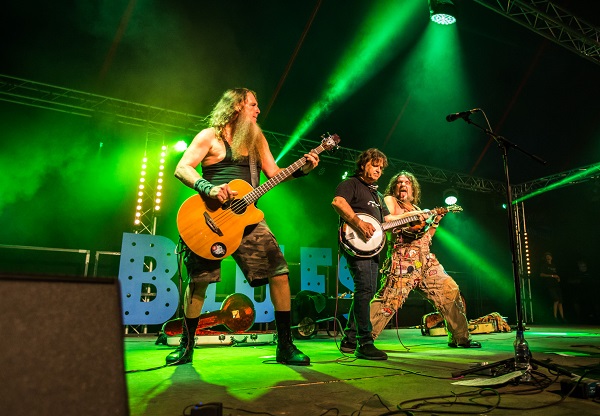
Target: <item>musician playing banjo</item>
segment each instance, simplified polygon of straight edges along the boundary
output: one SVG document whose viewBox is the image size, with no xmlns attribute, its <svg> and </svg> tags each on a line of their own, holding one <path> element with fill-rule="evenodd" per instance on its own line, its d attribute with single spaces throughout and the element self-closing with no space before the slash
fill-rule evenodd
<svg viewBox="0 0 600 416">
<path fill-rule="evenodd" d="M 385 236 L 380 225 L 383 221 L 401 220 L 408 215 L 390 215 L 388 208 L 383 204 L 382 196 L 377 190 L 377 182 L 387 164 L 387 157 L 379 149 L 371 148 L 362 152 L 357 159 L 354 175 L 344 180 L 337 186 L 332 206 L 340 217 L 340 244 L 343 248 L 342 253 L 347 260 L 348 268 L 354 282 L 354 296 L 350 309 L 344 337 L 341 343 L 340 350 L 345 353 L 354 353 L 357 358 L 373 360 L 387 360 L 387 354 L 375 347 L 370 318 L 370 302 L 377 290 L 379 262 L 379 255 Z"/>
<path fill-rule="evenodd" d="M 403 305 L 409 294 L 414 289 L 419 290 L 435 307 L 444 319 L 448 336 L 449 347 L 480 348 L 480 342 L 471 340 L 468 328 L 468 324 L 458 286 L 452 277 L 448 275 L 430 248 L 433 236 L 443 216 L 439 211 L 432 214 L 428 221 L 410 227 L 396 228 L 389 234 L 390 242 L 387 255 L 382 268 L 382 286 L 371 303 L 370 316 L 372 322 L 374 339 L 378 336 L 398 309 Z M 411 172 L 402 171 L 392 177 L 385 191 L 384 203 L 391 214 L 401 215 L 420 210 L 418 206 L 421 194 L 419 182 Z"/>
</svg>

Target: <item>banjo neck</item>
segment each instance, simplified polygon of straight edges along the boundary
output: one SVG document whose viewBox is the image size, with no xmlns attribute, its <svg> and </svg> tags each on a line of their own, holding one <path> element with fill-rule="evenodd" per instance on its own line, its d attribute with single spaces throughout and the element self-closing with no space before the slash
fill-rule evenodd
<svg viewBox="0 0 600 416">
<path fill-rule="evenodd" d="M 399 219 L 381 223 L 374 217 L 369 214 L 359 213 L 357 215 L 361 220 L 371 224 L 375 228 L 375 232 L 369 239 L 365 239 L 359 232 L 348 223 L 344 221 L 340 224 L 339 235 L 340 243 L 347 253 L 355 257 L 367 258 L 375 256 L 381 251 L 385 244 L 385 231 L 415 221 L 421 221 L 421 215 L 425 214 L 432 215 L 436 214 L 441 215 L 447 212 L 459 212 L 463 210 L 458 206 L 454 205 L 446 208 L 436 208 L 432 210 L 412 211 L 407 212 L 405 217 Z"/>
</svg>

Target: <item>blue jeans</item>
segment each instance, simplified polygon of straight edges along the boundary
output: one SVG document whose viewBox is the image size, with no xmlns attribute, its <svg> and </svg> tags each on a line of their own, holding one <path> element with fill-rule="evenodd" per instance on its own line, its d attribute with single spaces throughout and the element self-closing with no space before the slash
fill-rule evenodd
<svg viewBox="0 0 600 416">
<path fill-rule="evenodd" d="M 346 341 L 353 343 L 357 342 L 360 345 L 373 344 L 372 326 L 370 318 L 370 303 L 374 296 L 377 290 L 379 265 L 377 256 L 365 259 L 353 257 L 344 253 L 346 258 L 349 270 L 354 282 L 354 297 L 348 315 L 348 321 L 345 330 Z"/>
</svg>

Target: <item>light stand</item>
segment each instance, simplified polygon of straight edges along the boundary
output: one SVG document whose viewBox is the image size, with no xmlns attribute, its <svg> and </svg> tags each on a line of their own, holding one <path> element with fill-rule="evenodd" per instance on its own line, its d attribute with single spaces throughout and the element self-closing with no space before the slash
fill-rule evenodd
<svg viewBox="0 0 600 416">
<path fill-rule="evenodd" d="M 512 193 L 508 165 L 508 149 L 511 148 L 518 150 L 540 163 L 545 164 L 547 162 L 537 156 L 527 152 L 505 138 L 496 134 L 491 131 L 491 127 L 487 129 L 471 121 L 469 117 L 470 113 L 462 117 L 467 123 L 475 126 L 484 132 L 495 140 L 502 152 L 506 189 L 506 195 L 508 222 L 508 228 L 511 252 L 516 304 L 517 322 L 517 331 L 516 338 L 514 342 L 515 357 L 467 370 L 452 373 L 452 377 L 458 377 L 467 374 L 501 366 L 512 367 L 515 371 L 520 370 L 525 370 L 519 381 L 530 381 L 531 377 L 530 372 L 531 366 L 536 365 L 547 368 L 564 375 L 575 376 L 575 375 L 567 371 L 554 366 L 537 361 L 532 356 L 524 336 L 523 312 L 521 290 L 519 267 L 516 252 L 515 230 L 514 217 L 514 209 L 512 203 Z"/>
</svg>

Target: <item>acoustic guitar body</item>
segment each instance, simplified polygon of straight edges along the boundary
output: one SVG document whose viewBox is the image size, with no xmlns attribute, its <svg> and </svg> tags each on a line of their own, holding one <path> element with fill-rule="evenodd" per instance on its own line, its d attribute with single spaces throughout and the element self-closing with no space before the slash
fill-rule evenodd
<svg viewBox="0 0 600 416">
<path fill-rule="evenodd" d="M 183 203 L 178 212 L 177 219 L 177 224 L 180 235 L 187 246 L 195 253 L 201 257 L 213 260 L 219 260 L 232 254 L 240 245 L 245 228 L 249 225 L 256 224 L 264 218 L 264 213 L 253 204 L 247 204 L 243 198 L 247 194 L 253 191 L 252 186 L 243 180 L 237 179 L 229 183 L 230 188 L 238 192 L 238 198 L 225 204 L 220 204 L 218 200 L 210 198 L 202 198 L 198 194 L 190 197 Z"/>
</svg>

